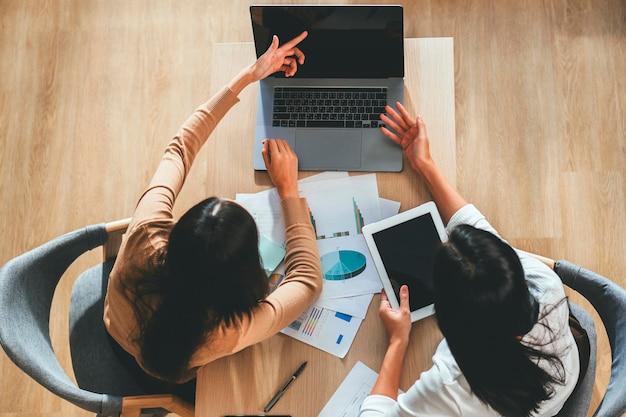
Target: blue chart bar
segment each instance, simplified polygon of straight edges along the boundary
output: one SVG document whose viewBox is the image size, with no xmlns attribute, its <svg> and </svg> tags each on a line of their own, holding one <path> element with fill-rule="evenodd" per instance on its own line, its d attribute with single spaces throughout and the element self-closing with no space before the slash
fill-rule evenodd
<svg viewBox="0 0 626 417">
<path fill-rule="evenodd" d="M 317 231 L 315 218 L 314 217 L 309 207 L 308 210 L 311 222 L 313 227 L 316 234 L 317 236 Z"/>
<path fill-rule="evenodd" d="M 353 199 L 353 205 L 355 218 L 355 222 L 357 233 L 358 234 L 362 234 L 362 228 L 364 225 L 364 219 L 358 206 L 354 198 Z"/>
<path fill-rule="evenodd" d="M 321 260 L 322 271 L 326 280 L 345 280 L 357 276 L 366 269 L 366 259 L 364 255 L 358 251 L 346 250 L 340 250 L 322 255 Z"/>
</svg>

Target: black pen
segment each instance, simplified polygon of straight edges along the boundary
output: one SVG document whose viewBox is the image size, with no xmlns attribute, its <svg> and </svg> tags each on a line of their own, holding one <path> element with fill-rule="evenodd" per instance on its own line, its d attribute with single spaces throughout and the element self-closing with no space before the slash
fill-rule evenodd
<svg viewBox="0 0 626 417">
<path fill-rule="evenodd" d="M 307 362 L 305 361 L 285 383 L 279 390 L 265 407 L 264 412 L 269 412 L 282 396 L 287 389 L 300 374 L 306 366 Z"/>
</svg>

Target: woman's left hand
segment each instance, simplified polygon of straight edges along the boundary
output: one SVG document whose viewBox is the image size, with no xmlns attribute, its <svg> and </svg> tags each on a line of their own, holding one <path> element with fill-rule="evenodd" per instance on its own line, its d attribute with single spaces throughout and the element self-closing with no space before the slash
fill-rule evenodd
<svg viewBox="0 0 626 417">
<path fill-rule="evenodd" d="M 297 71 L 297 67 L 304 64 L 305 54 L 296 46 L 308 36 L 308 32 L 304 31 L 299 35 L 281 46 L 279 46 L 279 38 L 274 34 L 271 45 L 265 53 L 257 59 L 257 61 L 251 66 L 251 70 L 253 81 L 258 81 L 278 71 L 284 71 L 286 77 L 292 77 Z"/>
<path fill-rule="evenodd" d="M 394 309 L 390 304 L 387 295 L 384 290 L 381 292 L 379 311 L 379 315 L 386 329 L 390 339 L 390 343 L 396 341 L 407 345 L 411 329 L 411 314 L 409 304 L 409 293 L 407 285 L 403 285 L 400 290 L 400 305 L 398 309 Z"/>
</svg>

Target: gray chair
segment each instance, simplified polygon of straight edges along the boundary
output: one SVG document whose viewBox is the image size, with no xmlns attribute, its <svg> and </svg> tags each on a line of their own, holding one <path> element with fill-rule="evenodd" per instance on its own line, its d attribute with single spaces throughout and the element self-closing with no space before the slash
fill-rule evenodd
<svg viewBox="0 0 626 417">
<path fill-rule="evenodd" d="M 597 345 L 597 335 L 594 322 L 590 314 L 583 308 L 573 302 L 569 302 L 570 312 L 575 317 L 586 332 L 589 339 L 589 360 L 587 369 L 581 369 L 581 374 L 585 373 L 575 390 L 566 402 L 561 410 L 556 417 L 586 417 L 589 409 L 594 387 L 596 369 Z"/>
<path fill-rule="evenodd" d="M 144 375 L 140 376 L 125 362 L 108 335 L 102 321 L 104 297 L 109 273 L 123 233 L 129 223 L 125 221 L 90 226 L 64 235 L 11 260 L 0 269 L 0 344 L 10 359 L 29 376 L 53 393 L 77 406 L 101 416 L 138 417 L 144 413 L 153 414 L 172 412 L 187 417 L 194 416 L 194 406 L 167 391 L 163 383 Z M 70 304 L 70 346 L 73 370 L 78 384 L 73 383 L 61 366 L 52 346 L 49 331 L 50 308 L 57 284 L 67 269 L 81 254 L 103 245 L 105 252 L 105 261 L 82 274 L 74 283 Z M 152 380 L 153 385 L 146 384 L 146 380 Z"/>
<path fill-rule="evenodd" d="M 556 262 L 550 259 L 537 256 L 549 266 L 553 268 L 564 284 L 581 294 L 584 298 L 588 300 L 597 312 L 606 330 L 610 345 L 612 357 L 612 361 L 609 384 L 603 396 L 600 404 L 593 414 L 594 417 L 622 417 L 626 412 L 626 348 L 626 290 L 607 278 L 564 260 Z M 581 322 L 582 327 L 586 329 L 590 340 L 590 357 L 589 366 L 583 380 L 566 403 L 558 416 L 563 417 L 582 417 L 587 416 L 594 387 L 596 368 L 597 348 L 596 331 L 590 315 L 582 308 L 570 302 L 571 311 Z"/>
</svg>

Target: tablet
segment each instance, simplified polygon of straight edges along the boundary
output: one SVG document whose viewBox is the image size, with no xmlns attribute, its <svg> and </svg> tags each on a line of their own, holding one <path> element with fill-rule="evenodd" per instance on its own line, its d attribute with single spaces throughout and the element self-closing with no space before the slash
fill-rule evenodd
<svg viewBox="0 0 626 417">
<path fill-rule="evenodd" d="M 433 262 L 435 253 L 442 243 L 447 240 L 447 234 L 435 203 L 431 201 L 419 206 L 383 220 L 364 226 L 362 230 L 376 268 L 391 305 L 394 309 L 399 307 L 399 290 L 401 286 L 407 284 L 409 291 L 409 299 L 411 314 L 411 321 L 413 322 L 434 314 L 433 271 Z"/>
</svg>

